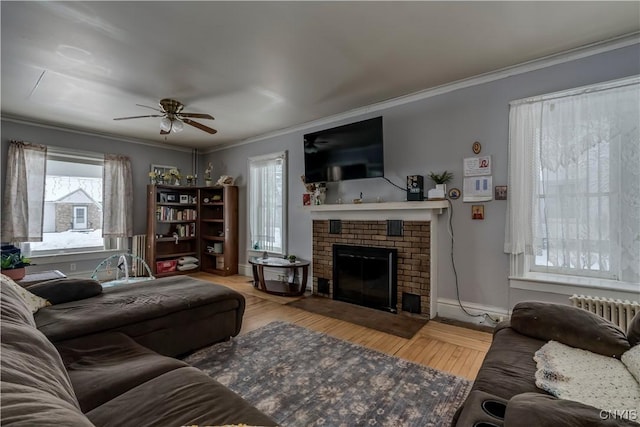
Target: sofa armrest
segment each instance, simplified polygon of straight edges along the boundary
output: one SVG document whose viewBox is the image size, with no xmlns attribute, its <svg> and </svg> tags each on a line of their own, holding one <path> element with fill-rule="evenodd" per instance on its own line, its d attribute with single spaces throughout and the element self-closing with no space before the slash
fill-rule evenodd
<svg viewBox="0 0 640 427">
<path fill-rule="evenodd" d="M 630 344 L 622 330 L 612 323 L 597 315 L 582 309 L 565 305 L 537 302 L 521 302 L 514 307 L 510 321 L 513 329 L 521 334 L 545 341 L 554 340 L 573 347 L 612 357 L 620 358 L 622 354 L 630 348 Z"/>
<path fill-rule="evenodd" d="M 639 425 L 629 419 L 622 418 L 596 408 L 573 401 L 561 399 L 552 396 L 536 393 L 523 393 L 513 397 L 508 401 L 505 413 L 504 422 L 504 427 L 521 426 L 552 427 L 562 426 L 567 427 L 592 427 L 609 426 L 614 427 L 627 426 L 631 427 Z M 629 418 L 640 416 L 630 408 L 625 414 L 620 414 Z"/>
</svg>

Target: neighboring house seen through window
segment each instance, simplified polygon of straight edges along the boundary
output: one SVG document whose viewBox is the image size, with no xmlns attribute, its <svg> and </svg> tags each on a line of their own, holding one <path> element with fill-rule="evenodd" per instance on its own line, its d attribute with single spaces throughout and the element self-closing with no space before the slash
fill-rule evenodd
<svg viewBox="0 0 640 427">
<path fill-rule="evenodd" d="M 96 251 L 108 249 L 111 244 L 102 237 L 103 201 L 103 156 L 99 154 L 94 155 L 66 152 L 50 147 L 47 153 L 43 221 L 43 242 L 30 242 L 29 246 L 32 256 L 73 252 Z"/>
</svg>

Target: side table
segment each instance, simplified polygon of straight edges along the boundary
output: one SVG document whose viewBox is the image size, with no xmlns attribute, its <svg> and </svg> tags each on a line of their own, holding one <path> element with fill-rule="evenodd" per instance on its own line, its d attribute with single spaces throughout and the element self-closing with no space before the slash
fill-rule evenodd
<svg viewBox="0 0 640 427">
<path fill-rule="evenodd" d="M 294 263 L 282 258 L 267 258 L 253 257 L 248 260 L 252 267 L 254 286 L 259 290 L 271 294 L 283 296 L 300 296 L 305 293 L 308 276 L 309 261 L 297 259 Z M 273 268 L 287 269 L 287 280 L 266 280 L 264 274 L 264 267 Z M 302 277 L 299 276 L 298 269 L 302 270 Z"/>
<path fill-rule="evenodd" d="M 63 278 L 66 278 L 67 276 L 61 272 L 57 270 L 50 270 L 46 271 L 36 272 L 25 275 L 23 279 L 15 282 L 23 287 L 27 287 L 45 281 Z"/>
</svg>

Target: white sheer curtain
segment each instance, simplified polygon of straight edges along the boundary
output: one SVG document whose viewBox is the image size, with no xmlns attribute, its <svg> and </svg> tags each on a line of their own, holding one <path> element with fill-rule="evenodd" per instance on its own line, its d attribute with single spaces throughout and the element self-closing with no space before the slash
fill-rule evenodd
<svg viewBox="0 0 640 427">
<path fill-rule="evenodd" d="M 104 162 L 103 183 L 103 198 L 104 202 L 103 211 L 103 237 L 108 238 L 129 237 L 133 235 L 133 217 L 132 213 L 133 205 L 133 197 L 131 163 L 129 157 L 121 155 L 109 154 L 105 154 Z"/>
<path fill-rule="evenodd" d="M 632 282 L 640 282 L 640 78 L 635 77 L 513 103 L 510 112 L 509 183 L 511 187 L 505 238 L 505 252 L 531 255 L 531 270 L 593 276 Z"/>
<path fill-rule="evenodd" d="M 6 178 L 3 198 L 2 221 L 2 242 L 30 242 L 42 241 L 42 233 L 45 187 L 47 146 L 38 145 L 15 141 L 10 141 L 6 162 Z"/>
<path fill-rule="evenodd" d="M 248 206 L 250 249 L 278 254 L 285 254 L 286 220 L 284 205 L 286 194 L 286 153 L 282 152 L 264 156 L 256 157 L 249 159 L 249 201 Z"/>
</svg>

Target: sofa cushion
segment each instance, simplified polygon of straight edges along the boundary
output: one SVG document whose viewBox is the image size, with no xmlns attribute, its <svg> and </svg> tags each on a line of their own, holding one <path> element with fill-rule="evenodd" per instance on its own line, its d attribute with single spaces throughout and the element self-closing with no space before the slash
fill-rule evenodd
<svg viewBox="0 0 640 427">
<path fill-rule="evenodd" d="M 33 294 L 29 291 L 15 283 L 12 279 L 4 275 L 0 275 L 1 277 L 0 282 L 1 280 L 2 287 L 12 288 L 16 294 L 18 294 L 23 300 L 32 313 L 35 313 L 41 308 L 51 305 L 51 303 L 45 299 Z"/>
<path fill-rule="evenodd" d="M 640 344 L 640 310 L 634 317 L 631 322 L 628 326 L 627 333 L 627 338 L 631 346 L 634 346 Z"/>
<path fill-rule="evenodd" d="M 35 328 L 36 324 L 31 310 L 27 305 L 26 301 L 20 296 L 20 291 L 15 287 L 10 284 L 14 282 L 3 274 L 0 280 L 0 316 L 1 324 L 11 323 L 16 324 L 24 324 L 29 325 Z"/>
<path fill-rule="evenodd" d="M 244 299 L 241 294 L 226 287 L 184 276 L 165 278 L 105 288 L 103 293 L 91 298 L 55 305 L 40 311 L 34 317 L 38 328 L 51 340 L 55 342 L 138 324 L 154 319 L 160 319 L 172 314 L 212 304 L 219 303 L 221 311 L 237 309 L 242 303 L 237 334 L 241 324 L 241 317 L 244 310 Z"/>
<path fill-rule="evenodd" d="M 56 425 L 73 426 L 90 426 L 91 424 L 81 412 L 70 381 L 65 370 L 61 359 L 55 348 L 40 331 L 26 321 L 15 318 L 11 321 L 7 320 L 13 310 L 8 307 L 12 298 L 7 296 L 3 288 L 0 373 L 1 372 L 0 404 L 2 411 L 2 425 L 32 426 L 51 425 L 54 419 Z M 14 295 L 15 300 L 20 298 Z"/>
<path fill-rule="evenodd" d="M 493 394 L 504 399 L 509 399 L 514 395 L 526 392 L 543 392 L 535 386 L 536 363 L 533 359 L 533 354 L 546 342 L 519 334 L 511 328 L 503 328 L 495 333 L 491 347 L 486 355 L 472 388 L 474 390 L 478 390 Z"/>
<path fill-rule="evenodd" d="M 51 280 L 35 284 L 27 287 L 28 291 L 47 300 L 52 304 L 58 304 L 66 302 L 79 300 L 92 297 L 100 294 L 103 290 L 99 282 L 91 279 L 75 278 L 65 278 L 61 279 Z"/>
<path fill-rule="evenodd" d="M 153 378 L 171 370 L 189 365 L 179 360 L 160 355 L 138 344 L 126 335 L 119 333 L 102 333 L 62 342 L 56 344 L 68 373 L 83 412 L 87 412 L 125 392 Z"/>
<path fill-rule="evenodd" d="M 579 348 L 607 356 L 612 356 L 619 359 L 622 354 L 630 348 L 630 344 L 622 330 L 612 323 L 595 314 L 579 308 L 564 305 L 536 302 L 521 302 L 514 307 L 511 318 L 511 327 L 517 332 L 540 340 L 549 341 L 554 340 L 573 347 Z"/>
<path fill-rule="evenodd" d="M 519 427 L 528 427 L 532 426 L 541 427 L 621 427 L 626 426 L 630 427 L 639 425 L 626 419 L 616 418 L 612 415 L 590 406 L 577 402 L 556 398 L 552 396 L 535 393 L 524 393 L 510 398 L 505 412 L 504 425 Z"/>
<path fill-rule="evenodd" d="M 87 413 L 88 418 L 97 426 L 103 427 L 142 426 L 218 425 L 244 423 L 251 425 L 272 426 L 277 425 L 274 421 L 253 407 L 232 391 L 197 369 L 190 367 L 184 367 L 166 373 L 134 388 Z"/>
</svg>

